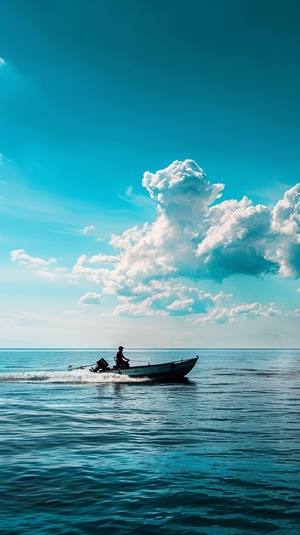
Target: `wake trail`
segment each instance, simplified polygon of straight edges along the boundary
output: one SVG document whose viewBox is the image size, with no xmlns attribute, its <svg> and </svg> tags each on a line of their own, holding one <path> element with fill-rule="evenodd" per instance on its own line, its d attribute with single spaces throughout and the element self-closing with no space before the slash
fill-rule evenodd
<svg viewBox="0 0 300 535">
<path fill-rule="evenodd" d="M 141 379 L 128 377 L 125 373 L 120 374 L 102 373 L 101 374 L 93 373 L 87 370 L 81 370 L 63 371 L 34 371 L 12 372 L 6 372 L 0 373 L 0 383 L 46 383 L 55 384 L 59 383 L 64 384 L 86 384 L 109 383 L 134 383 L 145 382 L 145 379 Z"/>
</svg>

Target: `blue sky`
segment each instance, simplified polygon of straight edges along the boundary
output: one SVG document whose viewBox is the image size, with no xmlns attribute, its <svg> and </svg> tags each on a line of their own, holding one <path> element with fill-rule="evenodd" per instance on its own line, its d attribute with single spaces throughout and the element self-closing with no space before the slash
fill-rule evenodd
<svg viewBox="0 0 300 535">
<path fill-rule="evenodd" d="M 299 160 L 300 108 L 299 40 L 300 6 L 296 1 L 200 0 L 51 0 L 2 0 L 0 44 L 0 341 L 2 347 L 172 347 L 299 347 L 300 293 L 300 164 Z"/>
</svg>

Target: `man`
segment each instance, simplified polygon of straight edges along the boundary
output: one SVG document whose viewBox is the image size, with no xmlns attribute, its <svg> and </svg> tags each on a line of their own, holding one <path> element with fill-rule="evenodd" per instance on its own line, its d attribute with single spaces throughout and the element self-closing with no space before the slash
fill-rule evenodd
<svg viewBox="0 0 300 535">
<path fill-rule="evenodd" d="M 131 359 L 127 359 L 123 354 L 123 350 L 124 348 L 123 346 L 119 346 L 118 351 L 116 355 L 116 366 L 119 368 L 129 368 L 129 360 Z"/>
</svg>

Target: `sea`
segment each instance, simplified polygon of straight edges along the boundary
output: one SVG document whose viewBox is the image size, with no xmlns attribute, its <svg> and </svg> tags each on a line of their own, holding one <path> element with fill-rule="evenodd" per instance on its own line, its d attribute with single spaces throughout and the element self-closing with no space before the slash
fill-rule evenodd
<svg viewBox="0 0 300 535">
<path fill-rule="evenodd" d="M 199 355 L 199 360 L 185 382 L 159 383 L 130 379 L 124 375 L 115 376 L 92 374 L 88 368 L 103 356 L 112 365 L 115 349 L 0 349 L 0 454 L 1 458 L 0 487 L 0 535 L 80 535 L 107 534 L 111 535 L 200 534 L 217 535 L 264 534 L 300 535 L 300 350 L 264 349 L 156 349 L 124 350 L 132 365 L 166 362 Z"/>
</svg>

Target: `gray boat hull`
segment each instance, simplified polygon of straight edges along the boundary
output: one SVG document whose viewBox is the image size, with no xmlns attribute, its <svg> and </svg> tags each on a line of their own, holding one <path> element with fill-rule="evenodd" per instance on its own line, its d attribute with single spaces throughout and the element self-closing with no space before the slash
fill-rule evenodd
<svg viewBox="0 0 300 535">
<path fill-rule="evenodd" d="M 199 357 L 197 356 L 192 358 L 175 361 L 159 364 L 151 364 L 140 366 L 131 366 L 128 368 L 117 368 L 117 367 L 101 369 L 95 372 L 99 374 L 121 374 L 133 378 L 139 378 L 151 379 L 157 381 L 168 381 L 182 379 L 193 369 Z M 92 368 L 91 371 L 95 371 Z"/>
</svg>

